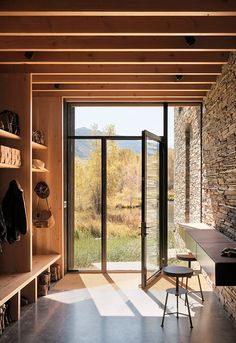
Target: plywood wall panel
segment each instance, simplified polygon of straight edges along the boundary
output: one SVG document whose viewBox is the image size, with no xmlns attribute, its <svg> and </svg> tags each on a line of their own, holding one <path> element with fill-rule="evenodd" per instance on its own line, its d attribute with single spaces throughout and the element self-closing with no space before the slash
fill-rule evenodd
<svg viewBox="0 0 236 343">
<path fill-rule="evenodd" d="M 42 180 L 47 182 L 50 188 L 49 205 L 51 206 L 55 221 L 55 225 L 51 228 L 45 228 L 41 229 L 37 228 L 33 228 L 33 254 L 60 253 L 63 257 L 63 174 L 63 137 L 62 102 L 62 98 L 51 98 L 49 97 L 43 98 L 33 97 L 33 128 L 36 129 L 43 130 L 45 135 L 45 143 L 49 149 L 42 151 L 37 150 L 33 152 L 33 157 L 38 158 L 44 161 L 46 168 L 50 171 L 47 173 L 33 173 L 33 189 L 38 181 Z M 37 198 L 33 191 L 33 207 L 35 209 Z"/>
</svg>

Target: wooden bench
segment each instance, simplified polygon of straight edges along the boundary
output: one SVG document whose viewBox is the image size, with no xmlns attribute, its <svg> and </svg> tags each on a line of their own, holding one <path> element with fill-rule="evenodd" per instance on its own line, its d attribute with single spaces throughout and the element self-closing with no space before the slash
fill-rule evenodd
<svg viewBox="0 0 236 343">
<path fill-rule="evenodd" d="M 236 243 L 218 231 L 202 223 L 179 223 L 181 237 L 185 240 L 186 248 L 190 250 L 196 258 L 215 286 L 236 286 L 236 257 L 222 257 L 221 254 L 222 249 L 227 248 L 236 248 Z"/>
<path fill-rule="evenodd" d="M 25 296 L 30 302 L 37 302 L 37 277 L 43 272 L 49 268 L 55 262 L 60 259 L 61 255 L 57 254 L 52 254 L 50 255 L 34 255 L 32 263 L 32 271 L 27 273 L 5 274 L 0 275 L 0 306 L 6 302 L 11 299 L 11 315 L 13 320 L 18 320 L 20 317 L 20 301 L 21 295 Z"/>
</svg>

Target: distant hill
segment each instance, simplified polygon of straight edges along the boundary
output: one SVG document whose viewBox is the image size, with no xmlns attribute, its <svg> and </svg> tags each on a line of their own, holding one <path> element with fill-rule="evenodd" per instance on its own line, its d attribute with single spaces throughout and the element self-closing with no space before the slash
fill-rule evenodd
<svg viewBox="0 0 236 343">
<path fill-rule="evenodd" d="M 75 143 L 75 155 L 81 157 L 79 158 L 88 159 L 90 154 L 92 151 L 92 140 L 86 139 L 76 140 Z M 120 140 L 116 142 L 121 149 L 129 149 L 136 153 L 141 153 L 141 141 L 131 141 L 133 140 L 126 141 Z M 92 134 L 92 130 L 88 128 L 84 127 L 80 127 L 82 128 L 77 128 L 75 131 L 75 135 L 78 136 L 91 136 Z M 97 130 L 97 134 L 102 136 L 106 134 L 105 133 L 101 131 Z"/>
</svg>

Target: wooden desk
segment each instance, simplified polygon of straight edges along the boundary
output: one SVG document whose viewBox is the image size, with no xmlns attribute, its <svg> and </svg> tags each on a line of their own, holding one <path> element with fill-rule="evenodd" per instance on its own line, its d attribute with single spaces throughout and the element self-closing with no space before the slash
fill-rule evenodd
<svg viewBox="0 0 236 343">
<path fill-rule="evenodd" d="M 221 250 L 227 247 L 232 248 L 236 248 L 236 243 L 218 231 L 212 228 L 205 224 L 201 223 L 180 223 L 180 234 L 185 242 L 187 249 L 191 250 L 193 254 L 209 277 L 216 286 L 236 286 L 236 257 L 221 257 Z"/>
</svg>

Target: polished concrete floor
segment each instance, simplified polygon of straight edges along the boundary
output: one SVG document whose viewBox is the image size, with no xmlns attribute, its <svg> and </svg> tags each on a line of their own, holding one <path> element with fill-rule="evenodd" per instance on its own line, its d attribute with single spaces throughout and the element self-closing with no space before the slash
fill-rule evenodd
<svg viewBox="0 0 236 343">
<path fill-rule="evenodd" d="M 139 274 L 120 274 L 112 273 L 108 275 L 96 274 L 69 274 L 55 286 L 48 296 L 40 298 L 37 304 L 27 306 L 22 312 L 22 319 L 8 327 L 0 339 L 1 343 L 95 343 L 219 343 L 231 343 L 236 342 L 236 328 L 227 317 L 217 298 L 211 290 L 204 279 L 202 279 L 205 298 L 204 305 L 195 293 L 189 295 L 194 329 L 190 329 L 188 317 L 182 316 L 178 319 L 173 315 L 166 316 L 164 328 L 160 327 L 165 296 L 165 288 L 173 286 L 174 280 L 162 278 L 146 292 L 142 291 L 138 286 L 140 280 Z M 168 311 L 175 311 L 175 296 L 172 296 L 168 304 Z M 190 288 L 197 288 L 196 278 L 191 278 L 190 283 Z M 180 310 L 186 314 L 186 307 L 181 299 Z"/>
</svg>

